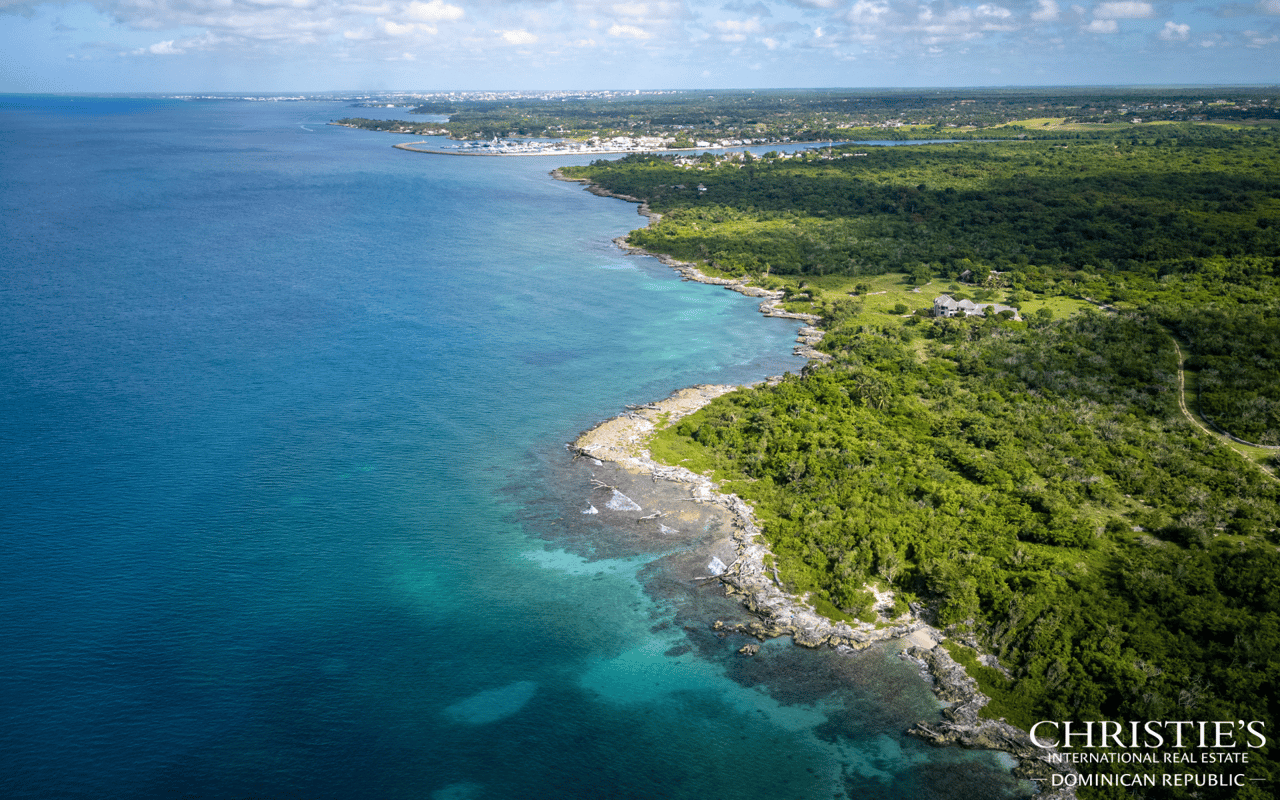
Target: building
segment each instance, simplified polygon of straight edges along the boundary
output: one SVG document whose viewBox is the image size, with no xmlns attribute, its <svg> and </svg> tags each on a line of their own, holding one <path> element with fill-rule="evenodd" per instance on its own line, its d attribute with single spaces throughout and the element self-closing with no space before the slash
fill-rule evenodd
<svg viewBox="0 0 1280 800">
<path fill-rule="evenodd" d="M 1004 305 L 992 303 L 978 304 L 966 299 L 957 301 L 948 295 L 941 295 L 935 299 L 933 306 L 933 317 L 983 316 L 987 307 L 991 308 L 993 314 L 998 314 L 1003 311 L 1011 311 L 1014 319 L 1021 319 L 1017 309 Z"/>
</svg>

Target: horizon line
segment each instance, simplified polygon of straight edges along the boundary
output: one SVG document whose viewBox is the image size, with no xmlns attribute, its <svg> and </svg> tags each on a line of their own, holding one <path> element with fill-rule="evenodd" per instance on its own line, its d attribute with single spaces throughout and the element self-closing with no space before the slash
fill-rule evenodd
<svg viewBox="0 0 1280 800">
<path fill-rule="evenodd" d="M 862 93 L 885 92 L 1001 91 L 1100 90 L 1143 90 L 1280 89 L 1280 83 L 1137 83 L 1133 84 L 1012 84 L 955 86 L 837 86 L 726 88 L 720 87 L 676 88 L 543 88 L 531 89 L 501 88 L 469 89 L 447 88 L 387 89 L 261 90 L 250 89 L 159 91 L 94 91 L 26 92 L 0 91 L 0 96 L 159 97 L 235 95 L 280 96 L 357 94 L 376 95 L 449 93 L 454 94 L 500 93 L 507 94 L 568 93 L 590 94 L 595 93 L 637 94 L 658 93 L 692 93 L 715 92 L 723 93 L 844 92 Z"/>
</svg>

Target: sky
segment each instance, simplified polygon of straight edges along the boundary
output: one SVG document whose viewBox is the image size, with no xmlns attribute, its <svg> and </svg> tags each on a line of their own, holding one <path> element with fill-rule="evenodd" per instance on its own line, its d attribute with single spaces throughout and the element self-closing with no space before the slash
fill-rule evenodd
<svg viewBox="0 0 1280 800">
<path fill-rule="evenodd" d="M 0 0 L 0 92 L 182 93 L 395 90 L 646 89 L 1280 84 L 1280 0 L 1101 0 L 991 0 L 981 3 L 947 0 L 372 0 Z"/>
</svg>

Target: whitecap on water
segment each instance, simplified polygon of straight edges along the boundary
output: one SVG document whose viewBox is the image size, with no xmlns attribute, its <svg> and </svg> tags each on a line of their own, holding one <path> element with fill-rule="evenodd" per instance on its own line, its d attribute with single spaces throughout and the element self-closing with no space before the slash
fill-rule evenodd
<svg viewBox="0 0 1280 800">
<path fill-rule="evenodd" d="M 522 709 L 536 693 L 538 683 L 531 681 L 521 681 L 499 688 L 482 691 L 444 709 L 444 713 L 455 721 L 473 725 L 486 724 L 513 715 Z"/>
<path fill-rule="evenodd" d="M 597 508 L 593 505 L 589 504 L 587 509 L 583 510 L 581 513 L 585 515 L 594 515 L 599 513 Z"/>
<path fill-rule="evenodd" d="M 611 498 L 606 503 L 606 507 L 612 510 L 619 511 L 636 511 L 641 510 L 641 506 L 636 503 L 630 498 L 620 492 L 616 489 L 613 489 Z"/>
</svg>

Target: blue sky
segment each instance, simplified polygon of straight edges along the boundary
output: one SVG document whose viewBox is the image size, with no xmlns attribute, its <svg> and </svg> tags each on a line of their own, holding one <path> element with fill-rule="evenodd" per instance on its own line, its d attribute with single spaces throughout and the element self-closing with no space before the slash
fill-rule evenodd
<svg viewBox="0 0 1280 800">
<path fill-rule="evenodd" d="M 0 0 L 0 92 L 266 92 L 389 89 L 603 89 L 1174 84 L 1280 84 L 1280 0 L 1186 2 L 1026 0 L 729 0 L 725 2 L 613 0 L 95 0 L 89 3 Z"/>
</svg>

